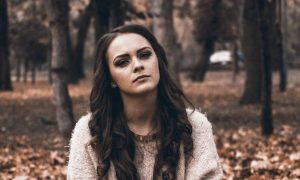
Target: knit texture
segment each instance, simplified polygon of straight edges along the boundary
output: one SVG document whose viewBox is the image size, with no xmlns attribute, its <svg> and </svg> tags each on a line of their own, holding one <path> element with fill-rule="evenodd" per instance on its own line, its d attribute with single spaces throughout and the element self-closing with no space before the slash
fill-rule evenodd
<svg viewBox="0 0 300 180">
<path fill-rule="evenodd" d="M 217 180 L 221 179 L 223 174 L 221 165 L 220 165 L 216 147 L 213 137 L 212 127 L 211 124 L 201 112 L 197 110 L 193 111 L 187 108 L 187 114 L 193 130 L 192 135 L 194 147 L 191 160 L 187 163 L 187 167 L 185 167 L 185 161 L 184 157 L 183 146 L 180 147 L 180 156 L 178 164 L 177 179 L 182 180 L 216 179 Z M 90 132 L 88 124 L 92 114 L 88 114 L 82 117 L 75 125 L 70 143 L 70 149 L 68 166 L 67 171 L 67 179 L 73 180 L 78 179 L 97 179 L 97 175 L 96 171 L 97 167 L 97 157 L 91 146 L 87 145 L 91 138 Z M 141 142 L 136 142 L 135 164 L 142 180 L 151 180 L 153 175 L 153 171 L 155 160 L 155 154 L 158 153 L 154 142 L 150 142 L 141 144 Z M 113 164 L 112 163 L 107 176 L 109 180 L 117 180 Z"/>
</svg>

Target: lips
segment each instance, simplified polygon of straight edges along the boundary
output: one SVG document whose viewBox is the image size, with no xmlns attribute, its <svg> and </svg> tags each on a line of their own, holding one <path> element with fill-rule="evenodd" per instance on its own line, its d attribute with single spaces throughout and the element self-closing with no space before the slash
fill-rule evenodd
<svg viewBox="0 0 300 180">
<path fill-rule="evenodd" d="M 135 80 L 134 78 L 133 83 L 140 79 L 147 77 L 151 77 L 148 75 L 140 75 L 142 76 L 138 76 Z"/>
</svg>

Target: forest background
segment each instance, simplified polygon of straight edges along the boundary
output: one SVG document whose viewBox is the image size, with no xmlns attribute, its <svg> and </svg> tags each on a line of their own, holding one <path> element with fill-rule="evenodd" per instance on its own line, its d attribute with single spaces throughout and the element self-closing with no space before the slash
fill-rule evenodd
<svg viewBox="0 0 300 180">
<path fill-rule="evenodd" d="M 92 84 L 91 80 L 94 62 L 96 40 L 106 32 L 119 25 L 133 23 L 142 24 L 152 31 L 165 48 L 174 78 L 197 108 L 206 114 L 213 126 L 215 139 L 224 172 L 224 179 L 300 179 L 300 173 L 300 53 L 300 2 L 296 0 L 155 0 L 47 0 L 43 1 L 33 0 L 0 0 L 0 179 L 65 179 L 68 150 L 68 139 L 77 120 L 89 110 L 88 99 Z"/>
</svg>

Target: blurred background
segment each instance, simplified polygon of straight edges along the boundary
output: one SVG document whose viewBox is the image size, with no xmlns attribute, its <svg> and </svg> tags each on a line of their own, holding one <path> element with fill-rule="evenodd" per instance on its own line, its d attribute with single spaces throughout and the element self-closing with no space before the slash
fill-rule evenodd
<svg viewBox="0 0 300 180">
<path fill-rule="evenodd" d="M 120 0 L 0 0 L 0 179 L 65 179 L 69 138 L 76 121 L 89 110 L 88 101 L 92 83 L 91 81 L 94 62 L 96 42 L 104 33 L 119 25 L 132 23 L 144 25 L 156 36 L 165 49 L 174 78 L 197 108 L 206 114 L 213 127 L 216 142 L 224 173 L 224 179 L 300 179 L 300 173 L 300 15 L 300 1 L 296 0 Z"/>
</svg>

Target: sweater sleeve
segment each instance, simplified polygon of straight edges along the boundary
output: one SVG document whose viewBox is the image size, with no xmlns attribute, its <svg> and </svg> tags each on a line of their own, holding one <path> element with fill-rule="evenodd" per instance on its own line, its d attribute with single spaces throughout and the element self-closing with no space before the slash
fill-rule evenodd
<svg viewBox="0 0 300 180">
<path fill-rule="evenodd" d="M 68 166 L 67 171 L 67 178 L 68 180 L 91 179 L 97 179 L 97 175 L 90 156 L 87 149 L 87 143 L 90 141 L 91 137 L 90 132 L 88 127 L 88 123 L 90 118 L 90 115 L 85 115 L 87 116 L 82 117 L 76 124 L 75 128 L 74 128 L 70 142 L 70 149 Z"/>
<path fill-rule="evenodd" d="M 193 129 L 192 135 L 194 144 L 193 156 L 188 165 L 186 174 L 188 179 L 195 180 L 202 179 L 217 180 L 222 179 L 223 173 L 221 165 L 219 161 L 219 158 L 213 136 L 212 128 L 211 124 L 204 115 L 197 110 L 196 109 L 193 113 L 189 114 L 189 118 L 192 125 Z"/>
</svg>

